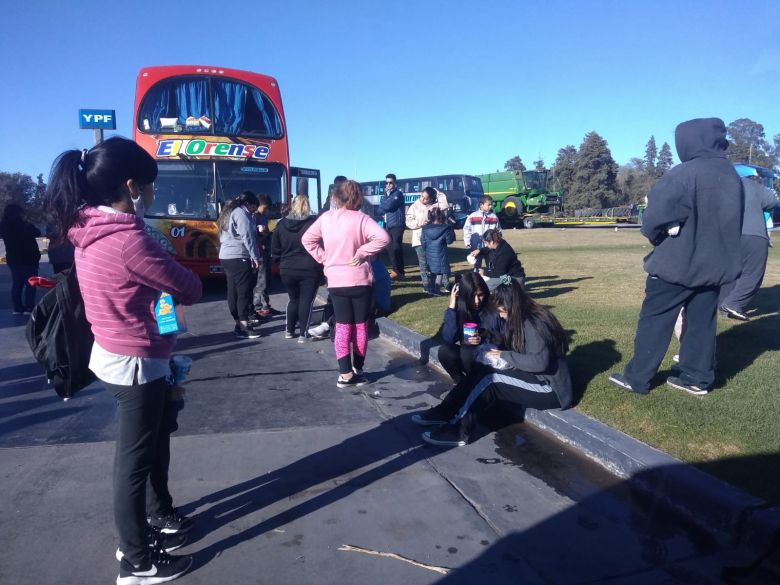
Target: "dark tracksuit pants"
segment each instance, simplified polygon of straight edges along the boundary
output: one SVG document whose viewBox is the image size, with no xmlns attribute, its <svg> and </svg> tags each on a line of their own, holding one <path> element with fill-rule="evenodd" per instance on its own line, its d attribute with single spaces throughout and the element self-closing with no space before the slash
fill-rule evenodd
<svg viewBox="0 0 780 585">
<path fill-rule="evenodd" d="M 721 288 L 719 304 L 733 309 L 742 313 L 759 290 L 763 281 L 768 255 L 768 240 L 760 236 L 742 235 L 740 243 L 742 266 L 742 272 L 740 276 L 735 282 L 725 285 Z"/>
<path fill-rule="evenodd" d="M 8 264 L 12 277 L 12 284 L 11 291 L 13 310 L 19 312 L 32 310 L 36 303 L 36 289 L 27 283 L 28 278 L 38 275 L 39 264 Z"/>
<path fill-rule="evenodd" d="M 147 479 L 152 484 L 150 513 L 165 511 L 166 503 L 163 498 L 154 500 L 159 495 L 155 487 L 165 483 L 167 492 L 167 461 L 158 461 L 159 442 L 169 443 L 169 434 L 161 431 L 166 399 L 167 383 L 163 377 L 145 384 L 126 386 L 105 383 L 106 389 L 117 399 L 119 423 L 115 455 L 113 481 L 113 492 L 115 523 L 119 534 L 120 548 L 131 563 L 137 565 L 145 563 L 149 556 L 148 528 L 146 520 L 147 512 Z M 165 477 L 159 476 L 164 466 Z"/>
<path fill-rule="evenodd" d="M 403 251 L 403 244 L 404 226 L 388 228 L 387 231 L 390 238 L 390 242 L 387 248 L 390 259 L 392 270 L 400 276 L 405 276 L 405 269 Z"/>
<path fill-rule="evenodd" d="M 686 307 L 686 330 L 681 340 L 679 368 L 679 378 L 685 383 L 707 389 L 714 383 L 718 286 L 690 288 L 666 282 L 657 277 L 647 276 L 645 296 L 640 313 L 634 344 L 634 355 L 625 368 L 624 376 L 636 392 L 645 393 L 649 391 L 651 381 L 666 354 L 680 309 Z"/>
<path fill-rule="evenodd" d="M 525 408 L 532 408 L 540 410 L 560 408 L 560 402 L 554 390 L 534 374 L 515 369 L 505 370 L 497 370 L 476 361 L 466 377 L 454 387 L 444 399 L 441 406 L 446 409 L 448 415 L 452 414 L 451 424 L 460 423 L 462 434 L 466 437 L 472 432 L 478 416 L 490 408 L 499 407 L 521 415 Z"/>
<path fill-rule="evenodd" d="M 237 321 L 246 321 L 252 313 L 252 294 L 255 281 L 255 274 L 252 268 L 250 258 L 236 258 L 234 259 L 221 259 L 220 262 L 225 273 L 227 285 L 227 298 L 229 310 L 233 318 Z"/>
<path fill-rule="evenodd" d="M 465 344 L 449 344 L 443 343 L 438 350 L 438 359 L 442 366 L 457 385 L 471 369 L 476 356 L 476 346 Z"/>
</svg>

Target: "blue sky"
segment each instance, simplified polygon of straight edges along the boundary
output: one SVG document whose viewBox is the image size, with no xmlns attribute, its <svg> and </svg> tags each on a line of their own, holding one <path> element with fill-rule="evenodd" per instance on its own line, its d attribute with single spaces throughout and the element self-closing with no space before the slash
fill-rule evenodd
<svg viewBox="0 0 780 585">
<path fill-rule="evenodd" d="M 338 173 L 360 180 L 376 179 L 391 171 L 401 176 L 462 172 L 473 174 L 497 170 L 516 153 L 529 165 L 541 155 L 548 166 L 566 143 L 579 146 L 585 133 L 595 129 L 607 140 L 619 164 L 641 154 L 650 135 L 672 144 L 675 124 L 694 117 L 720 116 L 726 123 L 745 116 L 762 123 L 770 140 L 780 129 L 780 1 L 596 1 L 373 1 L 149 2 L 2 0 L 3 34 L 0 38 L 0 63 L 5 79 L 0 94 L 4 122 L 0 136 L 0 170 L 47 176 L 54 157 L 65 149 L 91 146 L 92 132 L 78 129 L 78 108 L 116 109 L 119 133 L 130 137 L 136 74 L 142 66 L 170 64 L 212 65 L 261 72 L 278 78 L 285 104 L 292 164 L 321 169 L 325 185 Z"/>
</svg>

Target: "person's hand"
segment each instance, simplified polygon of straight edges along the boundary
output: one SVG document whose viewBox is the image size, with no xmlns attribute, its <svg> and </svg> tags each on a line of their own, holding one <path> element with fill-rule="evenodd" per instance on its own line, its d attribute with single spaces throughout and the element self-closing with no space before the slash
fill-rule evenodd
<svg viewBox="0 0 780 585">
<path fill-rule="evenodd" d="M 254 259 L 250 259 L 251 267 L 253 271 L 255 271 L 259 270 L 260 265 L 259 265 L 258 261 Z"/>
<path fill-rule="evenodd" d="M 263 233 L 265 230 L 266 226 L 261 224 L 257 226 L 257 229 L 259 233 Z"/>
<path fill-rule="evenodd" d="M 479 249 L 476 249 L 472 251 L 471 250 L 470 254 L 472 257 L 476 257 L 479 253 Z"/>
<path fill-rule="evenodd" d="M 450 294 L 449 304 L 449 308 L 451 309 L 455 309 L 456 307 L 456 300 L 459 289 L 459 285 L 457 282 L 453 287 Z"/>
<path fill-rule="evenodd" d="M 362 265 L 363 260 L 356 256 L 351 259 L 349 264 L 352 266 L 359 266 L 361 263 Z"/>
<path fill-rule="evenodd" d="M 467 339 L 466 342 L 469 345 L 479 345 L 481 341 L 481 338 L 479 334 L 474 334 Z M 497 351 L 495 350 L 490 350 L 493 351 Z"/>
<path fill-rule="evenodd" d="M 486 352 L 485 351 L 485 355 L 489 358 L 493 360 L 499 359 L 501 356 L 501 351 L 497 349 L 493 349 Z"/>
</svg>

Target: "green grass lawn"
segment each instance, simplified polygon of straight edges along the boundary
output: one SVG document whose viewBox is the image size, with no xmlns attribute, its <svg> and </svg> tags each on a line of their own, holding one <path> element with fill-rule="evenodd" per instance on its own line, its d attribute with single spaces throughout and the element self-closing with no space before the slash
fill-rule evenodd
<svg viewBox="0 0 780 585">
<path fill-rule="evenodd" d="M 694 397 L 665 385 L 674 354 L 679 352 L 678 342 L 673 338 L 652 392 L 644 397 L 617 390 L 606 382 L 610 371 L 621 371 L 631 356 L 636 323 L 643 296 L 645 277 L 641 261 L 651 248 L 637 229 L 542 228 L 531 230 L 508 230 L 505 237 L 518 253 L 528 275 L 527 287 L 533 298 L 550 307 L 571 335 L 570 364 L 575 384 L 584 395 L 576 408 L 686 462 L 693 463 L 743 489 L 778 504 L 780 500 L 780 465 L 765 465 L 780 453 L 780 389 L 776 372 L 780 371 L 780 252 L 772 247 L 763 286 L 749 310 L 751 319 L 747 324 L 719 318 L 716 389 L 705 397 Z M 415 269 L 409 269 L 406 281 L 393 286 L 393 319 L 425 335 L 435 335 L 448 299 L 424 296 Z M 465 251 L 460 240 L 449 249 L 453 273 L 466 271 Z M 406 249 L 406 266 L 417 265 L 411 248 Z M 754 465 L 734 463 L 754 460 Z"/>
</svg>

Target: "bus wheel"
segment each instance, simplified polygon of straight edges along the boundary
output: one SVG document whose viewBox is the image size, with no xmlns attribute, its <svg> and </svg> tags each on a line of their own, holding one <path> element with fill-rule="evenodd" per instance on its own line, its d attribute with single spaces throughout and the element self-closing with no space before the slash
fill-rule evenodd
<svg viewBox="0 0 780 585">
<path fill-rule="evenodd" d="M 508 197 L 503 201 L 501 210 L 505 218 L 510 222 L 514 222 L 519 221 L 523 211 L 523 204 L 515 197 Z"/>
<path fill-rule="evenodd" d="M 533 217 L 527 217 L 523 219 L 523 227 L 527 229 L 532 229 L 535 227 L 536 223 Z"/>
</svg>

